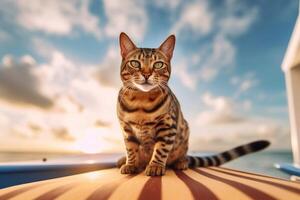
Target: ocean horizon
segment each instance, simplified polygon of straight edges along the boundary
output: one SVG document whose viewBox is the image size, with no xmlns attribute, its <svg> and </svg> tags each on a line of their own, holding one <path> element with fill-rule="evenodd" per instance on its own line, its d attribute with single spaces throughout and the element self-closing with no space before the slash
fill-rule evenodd
<svg viewBox="0 0 300 200">
<path fill-rule="evenodd" d="M 260 152 L 248 155 L 222 165 L 224 167 L 250 172 L 262 174 L 266 175 L 285 179 L 289 179 L 290 176 L 282 172 L 275 168 L 274 164 L 287 163 L 292 163 L 292 152 L 284 150 L 285 151 L 268 151 Z M 62 158 L 67 156 L 71 157 L 75 157 L 80 155 L 81 157 L 85 154 L 79 153 L 60 153 L 38 152 L 0 152 L 0 163 L 14 162 L 35 161 L 42 161 L 44 158 L 54 160 Z M 204 154 L 195 152 L 193 154 L 202 155 Z M 90 153 L 85 155 L 91 155 Z"/>
</svg>

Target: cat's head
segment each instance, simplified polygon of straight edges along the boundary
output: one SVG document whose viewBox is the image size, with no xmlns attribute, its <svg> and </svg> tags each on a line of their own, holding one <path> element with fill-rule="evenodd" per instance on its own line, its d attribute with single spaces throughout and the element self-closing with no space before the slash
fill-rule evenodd
<svg viewBox="0 0 300 200">
<path fill-rule="evenodd" d="M 126 34 L 122 32 L 119 39 L 122 59 L 121 70 L 120 74 L 124 86 L 134 87 L 144 92 L 147 92 L 153 89 L 158 87 L 162 87 L 167 84 L 170 76 L 171 70 L 170 62 L 172 57 L 175 44 L 175 36 L 173 35 L 169 36 L 158 48 L 138 48 Z"/>
</svg>

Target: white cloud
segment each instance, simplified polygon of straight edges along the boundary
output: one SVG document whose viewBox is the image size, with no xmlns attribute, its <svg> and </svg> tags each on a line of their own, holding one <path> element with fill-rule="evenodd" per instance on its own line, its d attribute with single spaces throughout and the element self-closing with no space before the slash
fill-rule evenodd
<svg viewBox="0 0 300 200">
<path fill-rule="evenodd" d="M 252 102 L 249 100 L 244 100 L 241 105 L 241 106 L 245 111 L 249 111 L 252 107 Z"/>
<path fill-rule="evenodd" d="M 231 36 L 238 36 L 246 32 L 257 18 L 259 13 L 257 8 L 255 7 L 253 8 L 245 8 L 244 10 L 248 9 L 247 10 L 247 12 L 243 12 L 243 15 L 241 16 L 236 13 L 241 13 L 240 12 L 240 10 L 237 10 L 235 14 L 235 12 L 233 13 L 229 13 L 227 17 L 221 19 L 219 23 L 220 29 L 221 30 L 223 34 Z M 236 7 L 238 6 L 234 5 L 232 5 Z"/>
<path fill-rule="evenodd" d="M 178 8 L 178 7 L 182 1 L 180 0 L 170 0 L 172 1 L 168 0 L 154 0 L 155 5 L 160 8 L 174 10 L 177 8 Z"/>
<path fill-rule="evenodd" d="M 52 54 L 55 50 L 55 48 L 51 43 L 44 39 L 39 37 L 32 37 L 31 41 L 32 47 L 32 51 L 33 49 L 36 53 L 44 58 L 51 59 Z"/>
<path fill-rule="evenodd" d="M 232 43 L 226 38 L 221 35 L 217 35 L 212 42 L 212 44 L 202 48 L 206 48 L 198 51 L 200 52 L 197 56 L 193 55 L 192 59 L 186 60 L 188 59 L 180 60 L 174 64 L 174 75 L 178 77 L 181 81 L 183 85 L 192 90 L 196 90 L 196 86 L 199 81 L 203 81 L 208 82 L 214 80 L 215 77 L 218 76 L 221 71 L 232 68 L 235 64 L 235 58 L 236 50 Z M 190 66 L 193 66 L 194 69 L 190 69 Z"/>
<path fill-rule="evenodd" d="M 235 76 L 230 79 L 230 83 L 233 85 L 237 85 L 239 83 L 240 79 L 239 77 Z"/>
<path fill-rule="evenodd" d="M 81 1 L 77 0 L 69 1 L 51 0 L 53 1 L 33 0 L 17 0 L 12 2 L 14 2 L 17 9 L 16 13 L 17 13 L 16 19 L 19 24 L 25 28 L 32 31 L 40 31 L 48 34 L 63 35 L 68 35 L 74 32 L 74 28 L 79 28 L 84 31 L 93 35 L 97 38 L 100 38 L 101 34 L 101 31 L 99 27 L 99 18 L 91 13 L 89 10 L 89 1 L 87 0 Z"/>
<path fill-rule="evenodd" d="M 209 93 L 205 93 L 202 98 L 202 101 L 205 107 L 204 110 L 197 114 L 190 123 L 191 131 L 191 150 L 204 150 L 213 149 L 214 151 L 219 150 L 223 150 L 240 144 L 249 142 L 260 139 L 266 139 L 272 142 L 272 148 L 285 149 L 290 146 L 288 125 L 286 121 L 278 120 L 270 117 L 246 114 L 251 108 L 252 104 L 250 100 L 239 102 L 227 97 L 219 96 L 213 96 Z"/>
<path fill-rule="evenodd" d="M 107 23 L 104 28 L 106 35 L 110 37 L 118 37 L 121 31 L 123 31 L 129 34 L 133 38 L 137 40 L 141 40 L 144 36 L 147 29 L 148 21 L 146 10 L 144 3 L 144 1 L 134 0 L 123 0 L 120 4 L 120 1 L 116 0 L 104 0 L 103 3 L 105 12 L 107 19 Z"/>
<path fill-rule="evenodd" d="M 74 0 L 66 1 L 54 0 L 50 1 L 36 0 L 13 0 L 11 1 L 4 1 L 0 3 L 0 9 L 3 14 L 3 19 L 0 20 L 6 23 L 19 25 L 24 28 L 31 31 L 36 31 L 45 33 L 49 35 L 65 36 L 74 35 L 79 30 L 92 35 L 99 39 L 103 37 L 115 38 L 119 36 L 120 32 L 124 31 L 138 41 L 142 40 L 146 32 L 148 24 L 148 18 L 146 10 L 145 1 L 133 0 L 125 0 L 121 3 L 116 0 L 103 0 L 103 7 L 106 17 L 101 22 L 99 16 L 90 11 L 91 0 Z M 7 39 L 8 35 L 1 31 L 0 34 L 0 39 Z"/>
<path fill-rule="evenodd" d="M 53 128 L 52 131 L 55 137 L 60 140 L 67 141 L 75 141 L 75 139 L 72 135 L 72 134 L 69 133 L 68 129 L 67 129 L 63 127 L 56 127 L 58 128 Z"/>
<path fill-rule="evenodd" d="M 10 122 L 12 121 L 8 118 L 10 117 L 5 114 L 7 113 L 1 113 L 0 111 L 0 122 L 1 132 L 0 134 L 1 136 L 10 131 L 10 128 L 12 124 Z"/>
<path fill-rule="evenodd" d="M 32 56 L 28 55 L 25 55 L 20 58 L 20 62 L 27 65 L 32 65 L 30 66 L 36 65 L 36 61 L 35 60 Z"/>
<path fill-rule="evenodd" d="M 202 98 L 203 103 L 208 106 L 212 108 L 217 111 L 222 111 L 229 112 L 231 111 L 233 106 L 231 101 L 225 97 L 214 97 L 209 93 L 205 93 Z"/>
<path fill-rule="evenodd" d="M 202 126 L 202 125 L 221 124 L 233 123 L 241 121 L 243 121 L 243 117 L 240 116 L 241 113 L 236 112 L 237 106 L 232 100 L 228 98 L 223 96 L 215 97 L 213 96 L 209 93 L 205 93 L 202 98 L 202 103 L 203 101 L 204 105 L 208 107 L 208 110 L 205 110 L 199 113 L 196 117 L 195 123 Z"/>
<path fill-rule="evenodd" d="M 3 56 L 2 61 L 2 67 L 6 67 L 5 68 L 12 66 L 14 63 L 14 59 L 12 55 L 8 54 L 7 54 Z"/>
<path fill-rule="evenodd" d="M 28 105 L 36 106 L 45 109 L 49 109 L 53 104 L 52 100 L 48 96 L 41 92 L 39 85 L 39 78 L 35 76 L 34 72 L 35 64 L 35 60 L 31 56 L 27 55 L 23 56 L 18 62 L 11 56 L 7 55 L 3 57 L 2 63 L 3 63 L 0 67 L 0 98 L 8 103 L 10 103 L 29 106 Z"/>
<path fill-rule="evenodd" d="M 181 61 L 176 63 L 172 69 L 172 73 L 181 81 L 183 85 L 192 90 L 195 90 L 196 88 L 196 83 L 197 83 L 196 79 L 197 77 L 192 74 L 191 73 L 186 70 L 188 70 L 187 61 L 185 60 L 181 60 Z"/>
<path fill-rule="evenodd" d="M 250 88 L 254 86 L 255 82 L 252 80 L 245 80 L 241 83 L 240 88 L 240 90 L 244 92 L 245 91 L 249 90 Z"/>
<path fill-rule="evenodd" d="M 288 112 L 288 108 L 287 105 L 283 105 L 285 106 L 268 106 L 266 109 L 266 111 L 272 114 L 277 114 L 284 115 L 285 113 L 285 116 Z"/>
<path fill-rule="evenodd" d="M 121 84 L 120 75 L 120 71 L 121 59 L 119 47 L 115 45 L 112 45 L 108 47 L 108 49 L 106 55 L 102 61 L 99 67 L 96 71 L 95 74 L 96 77 L 102 85 L 107 86 L 113 87 L 120 88 Z"/>
<path fill-rule="evenodd" d="M 184 36 L 189 39 L 201 39 L 198 37 L 209 33 L 211 37 L 209 44 L 205 43 L 197 50 L 198 56 L 193 56 L 186 65 L 189 67 L 181 69 L 185 76 L 185 77 L 189 77 L 196 86 L 198 81 L 212 81 L 222 72 L 235 66 L 236 55 L 237 51 L 236 47 L 232 41 L 233 37 L 237 37 L 249 30 L 251 26 L 257 18 L 259 13 L 257 7 L 248 7 L 243 3 L 233 0 L 229 0 L 225 1 L 221 8 L 223 9 L 215 9 L 209 6 L 210 1 L 204 0 L 188 2 L 182 9 L 180 17 L 171 30 L 180 34 L 181 38 Z M 249 78 L 247 81 L 244 81 L 241 87 L 241 92 L 249 89 L 257 83 L 251 82 Z M 191 89 L 196 89 L 186 84 L 186 80 L 182 79 L 184 85 Z"/>
<path fill-rule="evenodd" d="M 241 76 L 235 76 L 230 79 L 230 83 L 235 86 L 237 87 L 236 94 L 235 92 L 235 97 L 237 97 L 243 93 L 258 85 L 259 81 L 255 78 L 256 74 L 253 72 L 248 72 Z"/>
<path fill-rule="evenodd" d="M 214 39 L 210 45 L 207 45 L 198 51 L 199 53 L 191 56 L 191 59 L 180 59 L 176 62 L 175 62 L 173 67 L 174 71 L 174 75 L 178 77 L 183 85 L 187 87 L 188 89 L 195 90 L 198 82 L 203 81 L 208 82 L 214 80 L 215 77 L 218 76 L 221 71 L 232 68 L 235 64 L 235 60 L 236 50 L 233 44 L 226 38 L 221 35 L 217 35 Z"/>
<path fill-rule="evenodd" d="M 4 137 L 8 139 L 15 137 L 16 142 L 13 144 L 18 144 L 20 140 L 24 140 L 22 148 L 26 150 L 37 148 L 41 150 L 59 150 L 54 147 L 64 150 L 60 144 L 64 143 L 67 149 L 80 150 L 85 152 L 90 151 L 89 144 L 85 144 L 81 142 L 82 138 L 93 137 L 96 133 L 98 139 L 93 138 L 90 140 L 99 145 L 93 147 L 95 151 L 122 150 L 122 145 L 120 145 L 122 138 L 116 116 L 116 106 L 118 90 L 114 87 L 106 87 L 98 83 L 93 74 L 98 67 L 73 62 L 62 53 L 56 50 L 51 53 L 50 60 L 45 63 L 37 63 L 30 67 L 32 75 L 40 83 L 34 85 L 39 86 L 39 91 L 46 95 L 53 102 L 53 106 L 46 111 L 29 107 L 17 107 L 11 102 L 14 105 L 9 105 L 1 103 L 0 112 L 0 117 L 3 113 L 8 119 L 9 123 L 0 123 L 1 130 L 7 130 L 8 134 Z M 17 95 L 19 88 L 31 86 L 28 81 L 21 86 L 10 89 L 11 94 Z M 33 58 L 29 56 L 24 56 L 20 59 L 28 65 L 35 62 Z M 103 142 L 108 133 L 113 141 L 120 143 Z M 47 140 L 42 148 L 36 141 Z M 19 68 L 18 71 L 24 76 L 17 78 L 22 81 L 25 75 Z M 97 121 L 104 121 L 107 125 L 96 124 Z M 31 138 L 32 142 L 27 141 L 26 138 Z M 10 69 L 10 66 L 3 69 Z M 13 59 L 12 63 L 17 63 Z"/>
<path fill-rule="evenodd" d="M 188 33 L 186 32 L 192 33 L 197 36 L 205 35 L 211 32 L 213 25 L 214 13 L 210 10 L 208 2 L 200 0 L 201 1 L 195 1 L 191 3 L 186 3 L 183 8 L 178 19 L 171 29 L 171 33 L 175 33 L 179 35 L 183 32 Z"/>
<path fill-rule="evenodd" d="M 208 50 L 206 59 L 202 62 L 201 67 L 201 68 L 198 73 L 200 80 L 206 81 L 210 81 L 214 79 L 220 72 L 222 70 L 224 70 L 224 68 L 232 67 L 234 66 L 236 50 L 234 45 L 225 37 L 222 35 L 217 35 L 214 39 L 212 45 L 211 50 Z"/>
<path fill-rule="evenodd" d="M 254 118 L 228 125 L 208 126 L 198 126 L 192 127 L 191 134 L 193 138 L 190 143 L 191 150 L 202 150 L 222 151 L 226 149 L 253 141 L 263 139 L 268 140 L 272 143 L 270 149 L 290 149 L 290 141 L 289 130 L 286 125 L 287 124 L 278 123 L 278 121 L 268 118 L 261 118 L 257 117 Z"/>
</svg>

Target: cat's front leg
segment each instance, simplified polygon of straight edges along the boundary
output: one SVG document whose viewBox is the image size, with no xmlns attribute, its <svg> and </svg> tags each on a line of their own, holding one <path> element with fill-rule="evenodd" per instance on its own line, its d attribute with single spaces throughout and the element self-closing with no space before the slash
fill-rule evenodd
<svg viewBox="0 0 300 200">
<path fill-rule="evenodd" d="M 139 157 L 139 142 L 137 138 L 130 132 L 129 133 L 128 129 L 124 139 L 126 148 L 126 163 L 123 165 L 122 166 L 120 170 L 122 174 L 135 174 L 139 172 L 138 164 L 139 160 L 138 161 Z"/>
<path fill-rule="evenodd" d="M 161 176 L 165 174 L 167 160 L 170 152 L 172 150 L 175 139 L 176 133 L 176 126 L 174 125 L 168 126 L 170 125 L 166 125 L 166 126 L 157 130 L 156 142 L 152 156 L 151 160 L 148 165 L 145 172 L 147 176 Z"/>
</svg>

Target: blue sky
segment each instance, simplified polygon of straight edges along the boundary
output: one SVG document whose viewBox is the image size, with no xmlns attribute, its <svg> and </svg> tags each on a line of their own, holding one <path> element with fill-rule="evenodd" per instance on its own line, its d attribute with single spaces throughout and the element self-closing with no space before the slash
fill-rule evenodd
<svg viewBox="0 0 300 200">
<path fill-rule="evenodd" d="M 227 148 L 240 143 L 261 138 L 266 138 L 272 141 L 274 149 L 289 149 L 289 130 L 284 78 L 280 66 L 297 16 L 298 4 L 297 0 L 258 1 L 217 0 L 171 1 L 164 0 L 144 1 L 130 0 L 76 1 L 31 1 L 5 0 L 0 2 L 0 58 L 3 62 L 0 66 L 0 120 L 1 136 L 7 142 L 0 141 L 2 150 L 25 151 L 76 151 L 89 152 L 122 151 L 122 138 L 115 113 L 116 97 L 120 83 L 118 74 L 120 62 L 118 43 L 118 36 L 121 31 L 126 32 L 139 47 L 157 47 L 169 34 L 174 33 L 177 39 L 172 65 L 172 77 L 169 84 L 180 101 L 185 115 L 191 126 L 191 150 L 217 150 Z"/>
</svg>

